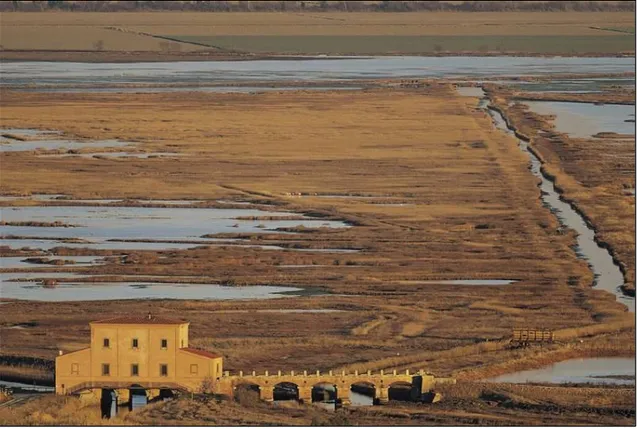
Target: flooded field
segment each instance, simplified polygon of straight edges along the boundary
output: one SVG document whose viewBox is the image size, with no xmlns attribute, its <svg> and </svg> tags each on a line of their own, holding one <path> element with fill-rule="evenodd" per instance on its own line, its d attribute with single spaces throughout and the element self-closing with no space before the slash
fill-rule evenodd
<svg viewBox="0 0 637 429">
<path fill-rule="evenodd" d="M 7 281 L 2 283 L 2 298 L 12 299 L 53 302 L 151 299 L 204 300 L 236 300 L 280 298 L 286 296 L 292 296 L 301 289 L 288 287 L 266 286 L 250 286 L 232 287 L 209 284 L 200 284 L 137 282 L 62 283 L 51 289 L 35 285 L 31 282 L 23 282 Z"/>
<path fill-rule="evenodd" d="M 53 266 L 66 265 L 74 267 L 84 267 L 98 265 L 105 263 L 102 256 L 75 256 L 53 257 L 31 258 L 23 256 L 18 257 L 0 257 L 0 269 L 6 269 L 27 268 L 31 269 L 36 268 L 44 268 Z M 33 259 L 42 259 L 46 262 L 38 262 Z"/>
<path fill-rule="evenodd" d="M 593 358 L 573 359 L 553 364 L 539 369 L 523 371 L 504 375 L 489 379 L 488 381 L 506 383 L 581 383 L 627 385 L 635 385 L 635 358 L 625 358 L 613 357 L 611 358 Z"/>
<path fill-rule="evenodd" d="M 600 105 L 584 103 L 542 101 L 524 101 L 532 111 L 544 115 L 555 115 L 554 123 L 557 131 L 566 133 L 573 137 L 588 138 L 600 132 L 612 132 L 620 134 L 635 134 L 635 123 L 626 121 L 634 118 L 635 112 L 635 105 L 614 105 L 610 104 Z"/>
<path fill-rule="evenodd" d="M 278 228 L 289 228 L 299 226 L 310 228 L 348 228 L 346 224 L 340 221 L 318 220 L 307 217 L 293 220 L 240 220 L 245 218 L 266 216 L 285 217 L 299 217 L 295 213 L 283 212 L 268 212 L 251 209 L 229 209 L 179 208 L 61 206 L 32 206 L 30 207 L 6 207 L 2 209 L 3 221 L 10 224 L 0 226 L 0 235 L 12 237 L 46 239 L 77 239 L 102 244 L 107 241 L 118 240 L 186 241 L 195 240 L 206 243 L 202 236 L 207 234 L 274 231 Z M 31 222 L 58 222 L 67 227 L 51 226 L 27 226 Z M 16 226 L 9 225 L 16 222 Z"/>
<path fill-rule="evenodd" d="M 86 279 L 92 276 L 63 272 L 48 273 L 44 272 L 30 273 L 0 273 L 1 287 L 1 297 L 7 299 L 54 302 L 89 301 L 140 299 L 214 300 L 267 299 L 294 296 L 297 291 L 307 295 L 308 291 L 292 287 L 270 286 L 257 285 L 253 286 L 223 286 L 216 284 L 159 282 L 150 282 L 136 281 L 133 277 L 129 281 L 105 282 L 73 281 L 80 279 Z M 41 279 L 57 279 L 54 287 L 43 287 Z"/>
<path fill-rule="evenodd" d="M 127 152 L 93 152 L 89 153 L 77 153 L 55 154 L 48 154 L 38 155 L 38 157 L 47 158 L 67 158 L 71 157 L 90 158 L 120 158 L 127 159 L 125 158 L 143 159 L 163 157 L 172 157 L 187 156 L 187 154 L 166 152 L 147 152 L 143 153 Z"/>
<path fill-rule="evenodd" d="M 92 148 L 95 149 L 109 148 L 131 146 L 132 143 L 123 142 L 108 140 L 102 141 L 82 142 L 66 140 L 38 140 L 36 141 L 5 141 L 0 143 L 0 152 L 17 152 L 39 150 L 55 150 L 62 149 L 71 150 Z"/>
<path fill-rule="evenodd" d="M 15 239 L 4 236 L 0 238 L 0 246 L 7 246 L 12 249 L 49 250 L 59 247 L 74 248 L 83 248 L 99 250 L 148 250 L 155 251 L 170 250 L 191 249 L 196 247 L 209 245 L 213 243 L 210 239 L 199 243 L 192 242 L 182 243 L 173 242 L 120 241 L 82 240 L 78 242 L 50 239 L 33 239 L 25 238 Z"/>
<path fill-rule="evenodd" d="M 378 78 L 425 77 L 538 75 L 560 73 L 571 73 L 575 70 L 579 73 L 607 73 L 630 72 L 634 70 L 635 58 L 513 57 L 423 57 L 395 56 L 391 57 L 347 57 L 340 59 L 317 59 L 278 61 L 274 60 L 187 62 L 165 62 L 120 64 L 114 63 L 7 62 L 0 71 L 1 85 L 58 84 L 132 83 L 181 83 L 253 80 L 270 81 L 298 80 L 303 81 Z"/>
</svg>

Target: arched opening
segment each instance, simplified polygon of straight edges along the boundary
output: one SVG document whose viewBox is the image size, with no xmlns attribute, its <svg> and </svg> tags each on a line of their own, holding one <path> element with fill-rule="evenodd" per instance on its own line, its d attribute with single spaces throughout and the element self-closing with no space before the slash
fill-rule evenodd
<svg viewBox="0 0 637 429">
<path fill-rule="evenodd" d="M 323 408 L 330 410 L 335 410 L 337 402 L 338 396 L 338 392 L 337 387 L 332 383 L 322 382 L 316 384 L 312 387 L 311 394 L 311 402 L 316 404 Z"/>
<path fill-rule="evenodd" d="M 298 386 L 294 383 L 288 382 L 282 382 L 275 385 L 273 389 L 273 401 L 287 401 L 292 400 L 299 401 L 299 390 Z"/>
<path fill-rule="evenodd" d="M 141 407 L 148 405 L 148 398 L 146 390 L 141 386 L 136 384 L 129 387 L 129 410 L 134 410 Z"/>
<path fill-rule="evenodd" d="M 234 387 L 234 399 L 242 405 L 246 405 L 255 404 L 260 401 L 261 395 L 261 389 L 259 385 L 252 383 L 247 382 L 239 384 Z"/>
<path fill-rule="evenodd" d="M 361 381 L 356 383 L 352 384 L 350 388 L 350 402 L 352 406 L 370 406 L 375 404 L 376 398 L 376 387 L 373 383 Z"/>
<path fill-rule="evenodd" d="M 114 418 L 117 414 L 117 392 L 112 389 L 102 389 L 100 405 L 101 413 L 102 418 Z"/>
<path fill-rule="evenodd" d="M 412 384 L 408 382 L 400 382 L 400 381 L 391 384 L 388 389 L 388 399 L 391 401 L 413 401 L 412 394 Z"/>
<path fill-rule="evenodd" d="M 164 388 L 160 388 L 159 393 L 158 400 L 163 401 L 169 400 L 174 398 L 175 395 L 172 389 Z"/>
</svg>

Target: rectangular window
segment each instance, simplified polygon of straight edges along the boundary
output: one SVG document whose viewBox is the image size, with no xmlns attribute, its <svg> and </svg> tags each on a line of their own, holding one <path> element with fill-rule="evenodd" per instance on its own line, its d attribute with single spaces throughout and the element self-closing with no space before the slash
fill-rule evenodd
<svg viewBox="0 0 637 429">
<path fill-rule="evenodd" d="M 104 338 L 103 341 L 103 347 L 106 348 L 110 348 L 110 339 L 108 338 Z"/>
<path fill-rule="evenodd" d="M 133 338 L 132 341 L 132 347 L 133 349 L 137 349 L 139 347 L 138 340 L 137 338 Z"/>
<path fill-rule="evenodd" d="M 110 364 L 102 364 L 102 375 L 105 376 L 109 376 L 110 374 Z"/>
<path fill-rule="evenodd" d="M 79 375 L 79 364 L 77 363 L 72 363 L 71 368 L 71 374 Z"/>
<path fill-rule="evenodd" d="M 167 375 L 168 377 L 168 365 L 166 364 L 160 364 L 160 376 L 166 377 Z"/>
<path fill-rule="evenodd" d="M 139 374 L 139 368 L 138 364 L 132 364 L 131 367 L 131 376 L 138 376 Z"/>
<path fill-rule="evenodd" d="M 190 369 L 190 373 L 193 374 L 198 374 L 198 364 L 191 364 Z"/>
<path fill-rule="evenodd" d="M 168 345 L 168 340 L 166 339 L 162 339 L 161 342 L 161 348 L 163 349 L 167 349 Z"/>
</svg>

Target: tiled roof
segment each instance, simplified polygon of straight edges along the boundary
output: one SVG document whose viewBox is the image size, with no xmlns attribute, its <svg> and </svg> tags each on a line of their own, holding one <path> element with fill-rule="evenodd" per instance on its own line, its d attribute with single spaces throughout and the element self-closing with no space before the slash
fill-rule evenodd
<svg viewBox="0 0 637 429">
<path fill-rule="evenodd" d="M 219 358 L 223 356 L 208 351 L 192 348 L 187 347 L 189 348 L 182 348 L 179 350 L 184 351 L 201 356 L 209 358 Z"/>
<path fill-rule="evenodd" d="M 155 316 L 150 314 L 145 316 L 137 315 L 139 316 L 123 316 L 106 319 L 92 322 L 90 323 L 97 324 L 167 324 L 171 325 L 176 324 L 185 324 L 189 322 L 178 319 L 171 318 L 160 316 Z"/>
</svg>

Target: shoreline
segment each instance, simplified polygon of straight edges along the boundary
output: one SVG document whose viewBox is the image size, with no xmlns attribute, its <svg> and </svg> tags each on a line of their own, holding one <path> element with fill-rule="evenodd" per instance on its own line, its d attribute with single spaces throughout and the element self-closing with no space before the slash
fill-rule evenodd
<svg viewBox="0 0 637 429">
<path fill-rule="evenodd" d="M 572 53 L 552 54 L 525 52 L 494 52 L 472 51 L 429 53 L 416 54 L 412 53 L 391 52 L 347 54 L 317 54 L 249 53 L 233 53 L 214 51 L 198 51 L 188 53 L 141 51 L 132 52 L 122 51 L 79 51 L 75 50 L 63 51 L 39 50 L 0 50 L 0 61 L 5 62 L 70 62 L 93 63 L 119 63 L 201 61 L 256 61 L 261 60 L 286 61 L 362 59 L 378 57 L 429 57 L 433 58 L 442 57 L 529 57 L 554 58 L 634 58 L 636 52 L 625 52 L 612 54 L 606 53 Z"/>
</svg>

